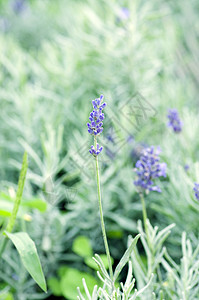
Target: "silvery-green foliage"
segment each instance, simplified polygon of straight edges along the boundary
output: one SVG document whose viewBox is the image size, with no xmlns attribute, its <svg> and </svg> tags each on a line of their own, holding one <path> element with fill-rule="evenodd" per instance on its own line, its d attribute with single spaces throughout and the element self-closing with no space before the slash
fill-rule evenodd
<svg viewBox="0 0 199 300">
<path fill-rule="evenodd" d="M 183 232 L 182 237 L 182 256 L 179 266 L 175 263 L 166 251 L 165 256 L 161 263 L 167 272 L 166 290 L 169 297 L 173 300 L 194 300 L 199 299 L 199 245 L 194 251 L 193 249 L 190 240 L 186 238 L 186 234 L 187 233 Z"/>
<path fill-rule="evenodd" d="M 137 241 L 141 235 L 137 235 L 133 240 L 131 236 L 129 246 L 114 271 L 113 278 L 111 278 L 106 269 L 100 257 L 96 254 L 94 258 L 93 258 L 99 267 L 99 271 L 97 271 L 97 275 L 103 284 L 103 287 L 99 287 L 95 286 L 91 295 L 84 279 L 83 280 L 83 284 L 86 295 L 88 300 L 94 300 L 98 299 L 111 300 L 117 299 L 118 300 L 127 300 L 127 299 L 131 300 L 140 299 L 140 297 L 144 292 L 151 284 L 153 277 L 152 273 L 147 284 L 142 288 L 138 290 L 135 287 L 135 279 L 133 276 L 133 270 L 132 263 L 129 259 L 132 252 L 135 249 Z M 118 288 L 116 281 L 121 272 L 123 268 L 128 261 L 128 271 L 125 283 L 121 282 Z M 79 288 L 78 289 L 78 295 L 79 293 L 78 299 L 85 300 Z"/>
<path fill-rule="evenodd" d="M 132 262 L 130 261 L 129 260 L 128 271 L 125 283 L 120 282 L 120 287 L 115 287 L 113 292 L 112 290 L 111 283 L 111 279 L 107 273 L 106 274 L 106 278 L 102 277 L 99 272 L 97 273 L 99 278 L 100 278 L 103 283 L 103 287 L 99 287 L 95 286 L 91 295 L 84 279 L 82 280 L 83 282 L 84 289 L 86 293 L 87 297 L 88 300 L 95 300 L 99 299 L 110 300 L 114 299 L 123 300 L 131 300 L 140 299 L 140 297 L 144 292 L 150 285 L 152 281 L 153 277 L 153 273 L 148 283 L 142 289 L 138 290 L 135 287 L 135 278 L 133 277 L 133 273 Z M 82 300 L 86 300 L 85 299 L 81 293 L 80 289 L 78 287 L 78 292 L 79 296 L 77 298 Z"/>
<path fill-rule="evenodd" d="M 176 224 L 172 224 L 160 231 L 158 231 L 158 227 L 156 226 L 153 228 L 148 219 L 147 220 L 148 236 L 143 229 L 141 221 L 138 221 L 138 230 L 141 235 L 140 239 L 142 243 L 145 253 L 146 257 L 146 261 L 145 265 L 136 247 L 132 252 L 131 257 L 136 281 L 138 288 L 143 288 L 149 280 L 151 273 L 154 273 L 154 279 L 150 287 L 151 291 L 149 292 L 154 292 L 159 293 L 164 287 L 162 284 L 162 275 L 160 269 L 160 265 L 163 259 L 166 249 L 163 245 L 164 242 L 170 233 L 170 231 Z M 144 300 L 149 300 L 147 293 L 146 295 L 142 296 Z"/>
<path fill-rule="evenodd" d="M 103 287 L 99 287 L 95 286 L 91 295 L 85 281 L 83 278 L 83 284 L 87 299 L 82 295 L 80 289 L 78 289 L 78 300 L 95 300 L 99 299 L 108 300 L 116 299 L 121 300 L 131 300 L 135 299 L 144 300 L 197 300 L 199 296 L 199 245 L 194 251 L 193 249 L 190 240 L 186 238 L 186 233 L 184 232 L 182 236 L 182 258 L 179 265 L 173 260 L 164 246 L 164 242 L 170 233 L 170 230 L 176 225 L 172 224 L 158 232 L 158 227 L 152 227 L 149 221 L 148 222 L 149 235 L 148 239 L 142 227 L 142 223 L 138 222 L 138 229 L 141 234 L 140 239 L 146 254 L 146 263 L 144 263 L 141 256 L 138 252 L 137 248 L 133 247 L 130 259 L 128 262 L 128 272 L 126 278 L 125 283 L 120 282 L 120 285 L 115 286 L 107 272 L 99 256 L 95 255 L 95 260 L 99 267 L 100 271 L 96 272 L 98 276 L 103 283 Z M 129 243 L 131 243 L 131 238 L 129 238 Z"/>
</svg>

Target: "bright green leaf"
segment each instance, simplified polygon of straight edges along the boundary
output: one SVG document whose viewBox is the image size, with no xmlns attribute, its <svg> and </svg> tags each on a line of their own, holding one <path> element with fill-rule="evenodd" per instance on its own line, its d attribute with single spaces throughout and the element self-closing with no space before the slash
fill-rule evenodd
<svg viewBox="0 0 199 300">
<path fill-rule="evenodd" d="M 108 231 L 107 234 L 108 237 L 112 239 L 119 239 L 123 237 L 123 231 L 119 230 L 111 230 L 113 231 Z"/>
<path fill-rule="evenodd" d="M 92 246 L 91 248 L 90 240 L 85 236 L 79 236 L 74 240 L 72 250 L 77 254 L 83 257 L 92 257 L 93 255 Z"/>
<path fill-rule="evenodd" d="M 42 269 L 35 244 L 26 232 L 20 232 L 12 234 L 5 231 L 5 233 L 10 240 L 12 241 L 16 248 L 21 258 L 23 264 L 26 269 L 37 283 L 46 293 L 46 290 L 47 292 L 46 283 Z"/>
<path fill-rule="evenodd" d="M 21 205 L 26 207 L 33 208 L 37 209 L 42 212 L 45 212 L 47 207 L 47 203 L 40 199 L 33 199 L 29 200 L 23 200 L 21 204 Z"/>
<path fill-rule="evenodd" d="M 98 281 L 93 277 L 89 274 L 81 272 L 76 269 L 71 268 L 67 268 L 69 269 L 64 273 L 64 275 L 61 279 L 61 289 L 64 296 L 65 297 L 68 299 L 72 300 L 76 300 L 77 298 L 77 287 L 79 287 L 83 296 L 86 298 L 86 295 L 83 286 L 82 279 L 83 277 L 86 281 L 86 283 L 90 292 L 92 292 L 93 289 L 95 285 L 98 285 Z"/>
<path fill-rule="evenodd" d="M 60 280 L 56 279 L 58 278 L 52 277 L 48 279 L 48 285 L 51 290 L 53 294 L 53 295 L 57 296 L 61 296 L 62 294 L 60 282 Z"/>
</svg>

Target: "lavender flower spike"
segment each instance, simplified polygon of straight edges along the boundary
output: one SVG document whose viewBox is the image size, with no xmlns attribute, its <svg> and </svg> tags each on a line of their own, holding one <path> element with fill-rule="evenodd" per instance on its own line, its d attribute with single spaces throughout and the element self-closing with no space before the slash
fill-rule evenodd
<svg viewBox="0 0 199 300">
<path fill-rule="evenodd" d="M 88 131 L 90 134 L 95 136 L 95 137 L 101 134 L 103 130 L 103 125 L 104 115 L 102 112 L 102 110 L 106 107 L 106 103 L 104 102 L 103 104 L 103 100 L 104 96 L 102 95 L 98 98 L 94 100 L 92 100 L 93 110 L 90 114 L 89 121 L 91 121 L 87 123 Z M 98 143 L 97 145 L 97 149 L 94 148 L 94 146 L 91 146 L 91 148 L 89 151 L 92 155 L 96 156 L 102 152 L 103 147 L 99 147 Z"/>
<path fill-rule="evenodd" d="M 148 194 L 149 191 L 154 191 L 161 192 L 161 190 L 158 186 L 154 185 L 153 179 L 161 177 L 161 176 L 166 177 L 166 163 L 159 163 L 160 159 L 159 155 L 161 151 L 159 147 L 157 147 L 155 151 L 154 145 L 150 147 L 145 149 L 142 152 L 140 159 L 137 161 L 135 170 L 137 175 L 137 177 L 134 183 L 139 189 L 141 193 L 145 190 Z"/>
<path fill-rule="evenodd" d="M 194 186 L 193 191 L 195 192 L 195 196 L 198 201 L 199 199 L 199 183 L 194 183 Z"/>
<path fill-rule="evenodd" d="M 177 133 L 181 132 L 182 130 L 182 126 L 183 124 L 181 120 L 180 119 L 177 109 L 169 109 L 167 117 L 168 117 L 169 121 L 168 123 L 168 127 L 172 127 L 173 131 Z"/>
<path fill-rule="evenodd" d="M 96 156 L 100 154 L 103 149 L 102 145 L 100 148 L 98 142 L 97 144 L 97 148 L 96 151 L 93 145 L 92 145 L 90 150 L 88 151 L 94 156 Z"/>
</svg>

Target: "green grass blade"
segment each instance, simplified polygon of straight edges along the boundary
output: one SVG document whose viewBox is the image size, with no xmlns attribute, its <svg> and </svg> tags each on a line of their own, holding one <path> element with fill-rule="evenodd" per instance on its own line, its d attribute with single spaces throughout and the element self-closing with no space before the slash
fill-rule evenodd
<svg viewBox="0 0 199 300">
<path fill-rule="evenodd" d="M 21 170 L 19 178 L 17 191 L 16 198 L 11 216 L 8 223 L 6 230 L 8 232 L 12 232 L 12 228 L 13 229 L 17 214 L 20 204 L 23 192 L 25 181 L 28 165 L 28 159 L 27 152 L 25 152 L 23 157 L 23 161 Z"/>
</svg>

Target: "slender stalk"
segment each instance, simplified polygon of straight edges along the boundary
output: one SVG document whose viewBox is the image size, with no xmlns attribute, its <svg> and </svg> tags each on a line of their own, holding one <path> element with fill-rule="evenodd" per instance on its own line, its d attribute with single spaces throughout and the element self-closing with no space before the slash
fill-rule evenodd
<svg viewBox="0 0 199 300">
<path fill-rule="evenodd" d="M 143 220 L 144 226 L 145 231 L 148 244 L 151 251 L 152 254 L 153 252 L 153 246 L 152 246 L 150 238 L 149 233 L 147 222 L 147 214 L 145 202 L 143 193 L 141 192 L 139 193 L 142 205 Z"/>
<path fill-rule="evenodd" d="M 27 154 L 25 151 L 23 158 L 22 168 L 20 174 L 18 184 L 17 192 L 16 197 L 16 201 L 15 199 L 13 210 L 7 226 L 6 231 L 11 232 L 12 232 L 17 215 L 17 214 L 20 204 L 23 192 L 25 182 L 26 172 L 27 174 L 28 163 L 27 158 Z"/>
<path fill-rule="evenodd" d="M 144 197 L 142 192 L 139 193 L 142 205 L 142 209 L 143 217 L 144 228 L 146 233 L 148 243 L 151 244 L 149 243 L 150 239 L 149 241 L 149 236 L 147 222 L 147 213 L 145 203 Z"/>
<path fill-rule="evenodd" d="M 110 253 L 107 239 L 104 220 L 103 214 L 102 203 L 101 197 L 100 182 L 99 166 L 98 163 L 98 158 L 97 156 L 95 157 L 96 163 L 96 167 L 97 181 L 98 199 L 99 209 L 100 213 L 101 225 L 102 232 L 105 248 L 108 261 L 110 276 L 113 281 L 113 273 L 111 261 Z M 97 140 L 95 136 L 94 138 L 94 142 L 95 150 L 97 147 Z"/>
<path fill-rule="evenodd" d="M 27 153 L 25 152 L 23 157 L 23 161 L 21 170 L 19 178 L 18 185 L 15 202 L 14 203 L 13 210 L 6 228 L 6 231 L 11 232 L 12 232 L 14 226 L 21 200 L 23 192 L 25 181 L 28 166 L 28 162 Z M 3 239 L 1 243 L 0 252 L 0 257 L 1 257 L 6 247 L 8 241 L 7 237 L 3 236 Z"/>
</svg>

